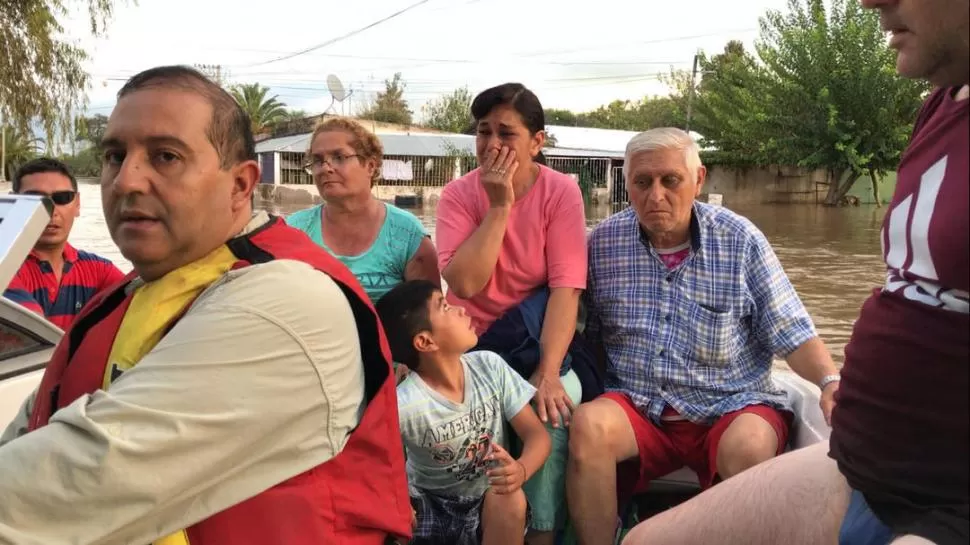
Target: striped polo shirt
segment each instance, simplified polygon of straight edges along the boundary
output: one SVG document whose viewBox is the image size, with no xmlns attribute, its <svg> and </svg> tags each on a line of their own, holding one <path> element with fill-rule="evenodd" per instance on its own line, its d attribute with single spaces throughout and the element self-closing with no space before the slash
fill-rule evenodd
<svg viewBox="0 0 970 545">
<path fill-rule="evenodd" d="M 99 292 L 122 279 L 124 275 L 111 261 L 98 255 L 73 248 L 70 244 L 66 244 L 63 251 L 64 263 L 61 279 L 59 283 L 50 262 L 41 259 L 34 251 L 30 254 L 4 292 L 5 297 L 45 317 L 59 327 L 66 330 L 83 306 Z"/>
</svg>

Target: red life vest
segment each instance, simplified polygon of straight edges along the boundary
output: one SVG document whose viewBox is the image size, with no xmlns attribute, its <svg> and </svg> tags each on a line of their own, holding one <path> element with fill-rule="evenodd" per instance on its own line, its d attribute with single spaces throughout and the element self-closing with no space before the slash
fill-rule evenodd
<svg viewBox="0 0 970 545">
<path fill-rule="evenodd" d="M 227 245 L 238 259 L 237 268 L 280 258 L 302 261 L 333 278 L 348 299 L 356 321 L 364 365 L 366 406 L 358 426 L 350 435 L 344 449 L 326 463 L 296 476 L 203 521 L 186 521 L 186 532 L 191 545 L 262 545 L 270 543 L 293 545 L 343 544 L 352 545 L 382 545 L 395 537 L 411 537 L 411 513 L 398 420 L 396 392 L 388 344 L 371 303 L 350 271 L 333 257 L 310 241 L 304 233 L 285 225 L 280 218 L 275 218 L 251 234 L 231 240 Z M 125 292 L 126 283 L 95 298 L 82 312 L 57 347 L 39 388 L 29 426 L 31 431 L 45 425 L 55 411 L 101 388 L 109 353 L 131 299 Z"/>
</svg>

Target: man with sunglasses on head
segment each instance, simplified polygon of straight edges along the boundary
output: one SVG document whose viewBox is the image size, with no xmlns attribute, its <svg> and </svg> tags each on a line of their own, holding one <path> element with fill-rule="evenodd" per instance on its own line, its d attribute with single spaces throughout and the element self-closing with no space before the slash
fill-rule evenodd
<svg viewBox="0 0 970 545">
<path fill-rule="evenodd" d="M 67 242 L 75 219 L 80 214 L 80 206 L 77 181 L 65 164 L 55 159 L 43 157 L 26 162 L 14 175 L 12 193 L 48 197 L 54 204 L 51 220 L 28 257 L 4 293 L 5 297 L 44 316 L 60 328 L 67 329 L 78 313 L 97 293 L 119 281 L 125 276 L 109 259 L 85 251 L 76 249 Z"/>
</svg>

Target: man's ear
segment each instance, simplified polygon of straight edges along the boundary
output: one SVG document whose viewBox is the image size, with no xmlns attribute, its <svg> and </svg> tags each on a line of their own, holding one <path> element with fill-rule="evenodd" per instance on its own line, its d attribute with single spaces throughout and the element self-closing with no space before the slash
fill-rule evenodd
<svg viewBox="0 0 970 545">
<path fill-rule="evenodd" d="M 255 187 L 259 182 L 260 178 L 260 168 L 257 161 L 253 160 L 246 160 L 233 167 L 233 203 L 234 207 L 252 204 Z"/>
<path fill-rule="evenodd" d="M 696 177 L 696 184 L 695 197 L 700 195 L 702 189 L 706 180 L 707 171 L 705 166 L 702 165 L 697 168 Z"/>
</svg>

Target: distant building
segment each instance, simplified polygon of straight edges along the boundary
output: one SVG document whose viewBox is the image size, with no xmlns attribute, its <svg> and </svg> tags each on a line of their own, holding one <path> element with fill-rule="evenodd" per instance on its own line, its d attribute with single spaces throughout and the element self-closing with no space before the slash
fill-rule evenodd
<svg viewBox="0 0 970 545">
<path fill-rule="evenodd" d="M 388 190 L 385 194 L 436 192 L 449 181 L 468 172 L 477 166 L 475 158 L 475 136 L 449 133 L 414 127 L 405 127 L 362 120 L 382 141 L 384 148 L 383 172 L 379 186 Z M 548 167 L 571 175 L 577 180 L 587 197 L 597 202 L 626 203 L 622 172 L 625 146 L 637 132 L 616 130 L 557 126 L 547 126 L 547 132 L 554 137 L 555 146 L 543 149 Z M 312 185 L 312 178 L 303 168 L 312 132 L 302 132 L 266 139 L 257 143 L 256 148 L 262 170 L 261 184 Z M 301 128 L 307 129 L 308 124 L 304 123 Z"/>
</svg>

